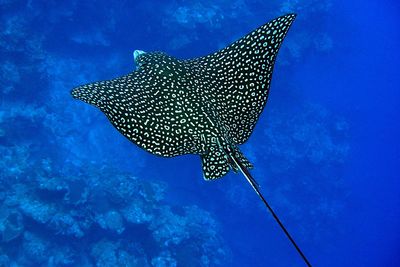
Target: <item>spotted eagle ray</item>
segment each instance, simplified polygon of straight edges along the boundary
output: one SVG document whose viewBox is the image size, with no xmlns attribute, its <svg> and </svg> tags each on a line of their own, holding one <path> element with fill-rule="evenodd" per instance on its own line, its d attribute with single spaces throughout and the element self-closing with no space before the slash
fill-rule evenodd
<svg viewBox="0 0 400 267">
<path fill-rule="evenodd" d="M 115 128 L 123 135 L 134 143 L 153 154 L 168 157 L 186 154 L 198 154 L 201 158 L 204 178 L 208 180 L 220 178 L 231 170 L 242 173 L 266 206 L 307 265 L 312 266 L 261 193 L 258 185 L 248 170 L 254 167 L 237 147 L 248 140 L 267 101 L 275 60 L 282 42 L 296 16 L 294 13 L 277 18 L 262 26 L 218 52 L 199 58 L 187 60 L 180 60 L 161 52 L 153 52 L 149 53 L 138 50 L 134 51 L 134 59 L 137 69 L 127 75 L 111 80 L 97 82 L 80 86 L 72 90 L 72 96 L 97 107 L 105 114 Z"/>
</svg>

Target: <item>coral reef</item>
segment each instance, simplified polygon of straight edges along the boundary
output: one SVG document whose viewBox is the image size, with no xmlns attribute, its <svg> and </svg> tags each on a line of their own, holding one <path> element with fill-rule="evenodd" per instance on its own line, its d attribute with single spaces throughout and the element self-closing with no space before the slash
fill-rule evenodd
<svg viewBox="0 0 400 267">
<path fill-rule="evenodd" d="M 230 253 L 219 233 L 219 225 L 212 215 L 196 206 L 178 207 L 170 205 L 164 200 L 166 185 L 156 181 L 146 181 L 97 162 L 82 162 L 77 158 L 73 161 L 60 162 L 50 150 L 56 150 L 62 140 L 56 138 L 53 145 L 43 137 L 58 134 L 59 127 L 55 121 L 49 123 L 47 110 L 33 106 L 9 105 L 7 111 L 0 112 L 0 128 L 2 132 L 0 139 L 0 166 L 2 170 L 0 174 L 0 266 L 170 266 L 222 266 L 230 262 Z M 25 129 L 34 129 L 38 135 L 27 137 Z M 49 150 L 42 150 L 45 144 Z"/>
<path fill-rule="evenodd" d="M 111 169 L 97 169 L 93 166 L 76 176 L 69 176 L 53 171 L 49 172 L 28 164 L 23 169 L 30 174 L 30 178 L 20 177 L 11 184 L 7 181 L 13 173 L 2 173 L 0 184 L 2 191 L 0 206 L 0 250 L 2 254 L 0 261 L 7 265 L 40 266 L 219 266 L 227 263 L 229 259 L 229 250 L 224 244 L 218 233 L 218 224 L 211 214 L 195 206 L 181 207 L 170 206 L 162 200 L 166 188 L 164 184 L 141 180 L 129 174 L 119 173 Z"/>
</svg>

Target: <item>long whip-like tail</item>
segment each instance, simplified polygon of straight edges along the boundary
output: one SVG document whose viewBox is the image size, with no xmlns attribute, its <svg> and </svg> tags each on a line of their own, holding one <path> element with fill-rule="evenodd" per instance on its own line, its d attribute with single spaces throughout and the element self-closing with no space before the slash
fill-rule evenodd
<svg viewBox="0 0 400 267">
<path fill-rule="evenodd" d="M 251 175 L 247 168 L 242 165 L 235 157 L 231 156 L 232 161 L 234 162 L 237 167 L 238 167 L 257 194 L 261 199 L 276 221 L 294 246 L 308 267 L 312 267 L 310 263 L 304 254 L 301 250 L 285 227 L 271 207 L 261 193 L 258 185 L 254 178 Z"/>
</svg>

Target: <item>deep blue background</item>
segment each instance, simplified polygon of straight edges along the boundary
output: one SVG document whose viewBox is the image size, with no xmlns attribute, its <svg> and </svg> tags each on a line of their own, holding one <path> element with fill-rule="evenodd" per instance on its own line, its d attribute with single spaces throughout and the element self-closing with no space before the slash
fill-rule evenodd
<svg viewBox="0 0 400 267">
<path fill-rule="evenodd" d="M 210 213 L 220 225 L 218 232 L 231 255 L 220 266 L 302 266 L 301 259 L 241 175 L 230 174 L 219 181 L 203 182 L 200 161 L 196 155 L 166 159 L 150 155 L 123 138 L 98 110 L 71 98 L 70 89 L 83 83 L 113 78 L 134 70 L 132 51 L 136 49 L 148 51 L 161 50 L 179 58 L 191 58 L 212 53 L 275 17 L 292 11 L 299 15 L 283 44 L 277 60 L 268 104 L 252 136 L 242 149 L 255 165 L 253 173 L 267 198 L 314 266 L 400 266 L 400 125 L 400 67 L 400 5 L 398 1 L 324 1 L 302 0 L 296 1 L 218 0 L 214 1 L 119 1 L 115 3 L 102 1 L 0 1 L 0 149 L 2 180 L 2 196 L 10 193 L 15 179 L 20 183 L 29 178 L 18 166 L 32 162 L 30 168 L 40 173 L 45 159 L 67 176 L 85 169 L 90 164 L 101 168 L 105 166 L 128 172 L 142 179 L 163 181 L 167 186 L 165 201 L 172 206 L 196 205 Z M 19 262 L 25 250 L 16 239 L 13 243 L 0 243 L 0 254 L 8 255 L 10 262 Z M 26 148 L 25 159 L 21 161 L 12 150 Z M 14 253 L 7 254 L 9 246 L 15 246 Z"/>
</svg>

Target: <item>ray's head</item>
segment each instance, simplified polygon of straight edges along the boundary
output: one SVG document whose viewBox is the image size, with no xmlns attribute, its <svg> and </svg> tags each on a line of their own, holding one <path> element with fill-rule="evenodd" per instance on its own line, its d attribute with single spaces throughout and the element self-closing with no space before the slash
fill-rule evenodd
<svg viewBox="0 0 400 267">
<path fill-rule="evenodd" d="M 143 55 L 144 55 L 147 53 L 142 50 L 135 50 L 133 54 L 134 58 L 134 62 L 136 67 L 136 69 L 140 69 L 142 65 L 144 62 Z"/>
</svg>

